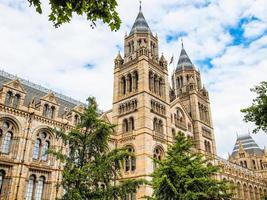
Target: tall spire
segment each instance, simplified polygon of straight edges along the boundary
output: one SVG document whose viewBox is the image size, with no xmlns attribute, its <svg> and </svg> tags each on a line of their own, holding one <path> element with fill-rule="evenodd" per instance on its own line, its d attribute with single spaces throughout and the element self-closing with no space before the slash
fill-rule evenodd
<svg viewBox="0 0 267 200">
<path fill-rule="evenodd" d="M 194 66 L 186 52 L 184 48 L 183 38 L 182 40 L 181 38 L 181 45 L 182 47 L 180 55 L 178 61 L 176 70 L 179 70 L 184 68 L 185 69 L 194 69 Z"/>
<path fill-rule="evenodd" d="M 140 1 L 139 12 L 130 32 L 130 35 L 136 33 L 136 32 L 139 33 L 151 33 L 151 31 L 148 25 L 142 12 L 142 4 L 141 0 Z"/>
</svg>

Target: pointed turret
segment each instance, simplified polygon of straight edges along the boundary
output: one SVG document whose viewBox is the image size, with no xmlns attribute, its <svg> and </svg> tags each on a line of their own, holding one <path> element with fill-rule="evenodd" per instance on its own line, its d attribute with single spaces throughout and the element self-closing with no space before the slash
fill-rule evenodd
<svg viewBox="0 0 267 200">
<path fill-rule="evenodd" d="M 194 69 L 194 66 L 189 57 L 184 48 L 183 41 L 182 43 L 182 48 L 178 61 L 176 71 L 182 69 Z"/>
<path fill-rule="evenodd" d="M 130 35 L 136 33 L 151 33 L 151 31 L 148 25 L 148 24 L 145 19 L 144 15 L 143 15 L 141 6 L 140 4 L 139 12 L 130 32 Z"/>
<path fill-rule="evenodd" d="M 122 59 L 121 55 L 119 51 L 118 54 L 115 59 L 114 61 L 115 67 L 118 67 L 122 65 L 123 63 L 123 57 Z"/>
</svg>

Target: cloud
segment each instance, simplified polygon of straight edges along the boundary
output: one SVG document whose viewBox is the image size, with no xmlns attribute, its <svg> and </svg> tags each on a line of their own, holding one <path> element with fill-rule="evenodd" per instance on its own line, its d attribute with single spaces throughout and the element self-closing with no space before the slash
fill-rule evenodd
<svg viewBox="0 0 267 200">
<path fill-rule="evenodd" d="M 145 0 L 142 4 L 143 11 L 152 31 L 159 36 L 159 51 L 164 53 L 168 59 L 174 54 L 176 62 L 181 48 L 180 41 L 183 36 L 185 48 L 191 59 L 201 69 L 203 81 L 209 90 L 218 151 L 219 155 L 226 156 L 227 152 L 231 152 L 236 138 L 236 132 L 241 134 L 253 129 L 253 124 L 247 124 L 242 121 L 242 116 L 240 109 L 249 105 L 254 96 L 248 89 L 266 79 L 267 69 L 267 36 L 266 32 L 267 24 L 267 2 L 263 0 L 244 0 L 240 1 L 224 0 L 171 0 L 167 1 L 157 0 Z M 138 12 L 138 1 L 126 1 L 120 0 L 118 9 L 123 23 L 119 32 L 112 32 L 104 25 L 99 22 L 96 29 L 90 29 L 90 23 L 82 17 L 75 16 L 71 22 L 57 29 L 54 28 L 47 18 L 49 5 L 44 1 L 44 15 L 38 15 L 33 8 L 28 6 L 28 0 L 0 0 L 0 67 L 6 71 L 47 87 L 84 102 L 88 95 L 95 95 L 102 110 L 110 109 L 112 105 L 113 81 L 113 60 L 119 50 L 122 51 L 124 36 L 125 32 L 129 32 Z M 261 146 L 265 145 L 266 136 L 262 133 L 254 137 Z M 171 72 L 174 66 L 169 66 Z"/>
</svg>

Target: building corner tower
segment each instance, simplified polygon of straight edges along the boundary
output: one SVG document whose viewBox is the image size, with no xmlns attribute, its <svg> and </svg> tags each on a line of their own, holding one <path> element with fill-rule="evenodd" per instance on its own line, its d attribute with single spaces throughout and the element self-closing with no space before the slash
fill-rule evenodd
<svg viewBox="0 0 267 200">
<path fill-rule="evenodd" d="M 216 155 L 216 147 L 213 128 L 209 97 L 208 91 L 206 89 L 202 84 L 200 71 L 196 69 L 185 50 L 183 43 L 182 42 L 182 47 L 178 61 L 177 66 L 172 76 L 172 83 L 174 95 L 174 98 L 178 98 L 185 109 L 192 119 L 193 123 L 194 137 L 195 147 L 200 151 L 208 155 Z"/>
<path fill-rule="evenodd" d="M 151 157 L 156 156 L 161 159 L 167 148 L 167 119 L 169 96 L 167 62 L 163 55 L 159 58 L 158 49 L 158 37 L 152 33 L 145 19 L 140 6 L 140 10 L 129 34 L 126 34 L 124 40 L 124 57 L 119 53 L 115 59 L 114 76 L 113 111 L 112 112 L 112 123 L 117 125 L 116 129 L 117 147 L 126 147 L 137 156 L 126 160 L 123 174 L 123 178 L 143 178 L 149 180 L 154 166 Z M 136 195 L 137 200 L 143 196 L 152 194 L 152 189 L 147 186 L 143 186 L 138 191 Z"/>
</svg>

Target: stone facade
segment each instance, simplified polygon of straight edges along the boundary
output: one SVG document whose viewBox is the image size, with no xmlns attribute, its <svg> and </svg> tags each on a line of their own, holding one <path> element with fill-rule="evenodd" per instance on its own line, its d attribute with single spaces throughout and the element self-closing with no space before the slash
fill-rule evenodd
<svg viewBox="0 0 267 200">
<path fill-rule="evenodd" d="M 82 105 L 79 102 L 59 94 L 55 94 L 40 86 L 31 83 L 13 76 L 0 70 L 0 84 L 1 88 L 0 95 L 0 199 L 6 200 L 35 199 L 55 199 L 61 195 L 62 191 L 56 187 L 60 179 L 60 172 L 62 168 L 61 164 L 51 156 L 43 154 L 47 148 L 51 148 L 64 151 L 65 149 L 61 141 L 56 138 L 49 128 L 55 128 L 69 130 L 80 118 L 74 113 L 83 111 Z"/>
<path fill-rule="evenodd" d="M 159 57 L 157 35 L 152 33 L 140 8 L 140 10 L 130 33 L 125 35 L 124 42 L 124 53 L 123 58 L 119 53 L 114 62 L 114 81 L 113 106 L 111 110 L 103 113 L 102 117 L 109 122 L 117 125 L 116 129 L 110 144 L 111 148 L 126 147 L 137 157 L 126 159 L 123 171 L 123 179 L 134 178 L 142 178 L 150 180 L 150 175 L 156 166 L 150 158 L 163 159 L 168 146 L 172 144 L 173 138 L 178 131 L 182 132 L 188 137 L 194 139 L 195 150 L 212 159 L 211 164 L 218 164 L 222 166 L 222 172 L 216 176 L 220 179 L 227 179 L 236 186 L 234 199 L 245 200 L 259 200 L 266 192 L 267 187 L 266 183 L 267 155 L 266 151 L 260 150 L 251 151 L 252 147 L 242 143 L 249 138 L 239 138 L 232 154 L 227 161 L 217 157 L 209 97 L 209 93 L 202 84 L 200 71 L 195 68 L 183 46 L 180 55 L 177 67 L 171 75 L 171 87 L 169 79 L 168 64 L 162 53 Z M 3 72 L 0 73 L 0 199 L 37 199 L 55 199 L 61 196 L 63 191 L 55 186 L 60 182 L 61 164 L 50 156 L 43 154 L 47 148 L 51 147 L 55 149 L 65 151 L 63 144 L 49 131 L 49 127 L 65 129 L 67 131 L 80 121 L 76 112 L 82 112 L 84 106 L 79 102 Z M 124 198 L 129 200 L 140 199 L 145 195 L 151 195 L 153 191 L 149 186 L 143 186 L 134 194 L 129 194 Z"/>
</svg>

